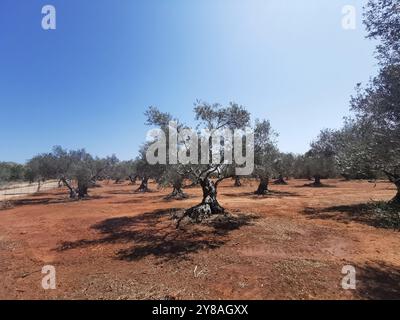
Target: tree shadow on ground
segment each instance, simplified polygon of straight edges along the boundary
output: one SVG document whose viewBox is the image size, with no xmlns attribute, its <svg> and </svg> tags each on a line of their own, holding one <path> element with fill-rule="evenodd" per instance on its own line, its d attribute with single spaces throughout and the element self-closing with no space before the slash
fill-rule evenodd
<svg viewBox="0 0 400 320">
<path fill-rule="evenodd" d="M 333 206 L 326 208 L 317 208 L 307 207 L 303 210 L 303 214 L 307 215 L 310 219 L 321 219 L 328 220 L 328 219 L 344 223 L 356 222 L 376 227 L 390 229 L 400 229 L 400 208 L 392 207 L 387 203 L 383 202 L 379 202 L 375 203 L 371 202 L 372 203 L 366 203 L 350 205 Z"/>
<path fill-rule="evenodd" d="M 102 199 L 107 198 L 107 197 L 96 195 L 86 197 L 82 199 L 72 199 L 67 196 L 69 195 L 65 195 L 62 197 L 43 197 L 43 195 L 41 195 L 42 197 L 35 196 L 33 197 L 7 200 L 12 206 L 13 207 L 33 205 L 39 205 L 58 204 L 74 202 L 81 201 L 86 201 Z"/>
<path fill-rule="evenodd" d="M 328 184 L 321 183 L 320 185 L 316 185 L 313 183 L 307 183 L 303 185 L 298 185 L 294 187 L 297 188 L 317 188 L 315 189 L 322 188 L 337 188 L 337 186 Z"/>
<path fill-rule="evenodd" d="M 356 295 L 363 299 L 388 299 L 386 300 L 400 299 L 400 267 L 398 267 L 384 263 L 370 263 L 356 269 L 357 273 L 356 275 L 357 279 Z"/>
<path fill-rule="evenodd" d="M 131 197 L 133 198 L 125 200 L 121 200 L 117 199 L 116 201 L 112 201 L 109 203 L 118 204 L 131 204 L 142 203 L 145 201 L 162 201 L 165 195 L 157 193 L 156 195 L 152 195 L 145 193 L 132 193 L 131 195 L 136 197 Z"/>
<path fill-rule="evenodd" d="M 117 190 L 107 191 L 103 193 L 114 195 L 131 195 L 135 194 L 135 189 L 131 189 L 133 190 Z"/>
<path fill-rule="evenodd" d="M 226 193 L 222 194 L 223 196 L 228 197 L 234 197 L 232 198 L 239 197 L 249 197 L 254 199 L 263 198 L 275 198 L 296 197 L 301 197 L 301 195 L 297 193 L 291 192 L 271 190 L 270 190 L 264 195 L 259 195 L 255 194 L 255 190 L 254 192 L 250 192 L 230 193 Z"/>
<path fill-rule="evenodd" d="M 176 225 L 175 221 L 171 220 L 172 215 L 181 209 L 174 208 L 169 210 L 158 210 L 151 212 L 144 213 L 130 217 L 122 217 L 107 219 L 92 226 L 91 228 L 99 232 L 102 237 L 97 239 L 86 239 L 70 242 L 64 242 L 60 244 L 56 250 L 61 251 L 98 245 L 117 244 L 125 244 L 129 246 L 116 252 L 116 258 L 121 260 L 132 261 L 139 260 L 148 256 L 154 256 L 166 260 L 171 260 L 175 259 L 182 260 L 188 259 L 188 255 L 203 250 L 207 250 L 219 248 L 229 240 L 228 235 L 231 231 L 241 228 L 243 226 L 250 225 L 252 220 L 258 217 L 246 214 L 237 215 L 225 220 L 211 222 L 210 224 L 192 225 L 186 226 L 185 229 L 176 229 Z"/>
</svg>

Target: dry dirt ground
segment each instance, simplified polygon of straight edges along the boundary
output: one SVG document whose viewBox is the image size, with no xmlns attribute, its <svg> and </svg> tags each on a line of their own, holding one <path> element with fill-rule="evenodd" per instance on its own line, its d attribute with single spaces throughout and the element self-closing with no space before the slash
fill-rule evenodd
<svg viewBox="0 0 400 320">
<path fill-rule="evenodd" d="M 152 193 L 140 194 L 134 192 L 134 185 L 103 183 L 102 187 L 89 190 L 92 198 L 81 201 L 70 201 L 64 188 L 48 191 L 18 200 L 13 208 L 0 211 L 0 299 L 363 299 L 400 298 L 400 235 L 398 231 L 375 227 L 353 209 L 371 200 L 388 200 L 396 193 L 390 184 L 382 182 L 375 184 L 364 181 L 346 182 L 336 180 L 324 181 L 333 187 L 325 188 L 303 187 L 305 180 L 291 180 L 288 186 L 270 186 L 273 191 L 269 196 L 259 197 L 252 194 L 257 185 L 257 181 L 247 181 L 243 187 L 235 188 L 232 181 L 225 181 L 219 188 L 219 202 L 231 212 L 240 216 L 240 222 L 232 226 L 222 225 L 218 227 L 185 225 L 178 231 L 170 217 L 171 210 L 188 207 L 199 202 L 201 191 L 197 188 L 185 189 L 191 198 L 181 201 L 166 201 L 162 199 L 170 189 L 159 190 L 151 183 Z M 342 290 L 342 268 L 345 264 L 356 267 L 357 290 Z M 44 265 L 53 265 L 56 269 L 56 290 L 44 290 L 41 285 L 42 277 L 41 270 Z"/>
</svg>

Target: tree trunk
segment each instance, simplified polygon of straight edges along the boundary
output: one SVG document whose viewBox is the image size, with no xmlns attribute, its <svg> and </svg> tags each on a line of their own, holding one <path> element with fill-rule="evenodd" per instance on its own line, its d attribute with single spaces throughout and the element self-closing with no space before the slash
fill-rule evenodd
<svg viewBox="0 0 400 320">
<path fill-rule="evenodd" d="M 41 180 L 38 181 L 37 192 L 41 191 L 40 190 L 41 186 Z"/>
<path fill-rule="evenodd" d="M 128 176 L 128 177 L 132 185 L 135 185 L 136 183 L 136 178 L 138 177 L 131 175 Z"/>
<path fill-rule="evenodd" d="M 280 174 L 277 180 L 274 181 L 274 184 L 277 185 L 287 185 L 287 183 L 284 179 L 282 174 Z"/>
<path fill-rule="evenodd" d="M 76 192 L 70 185 L 65 178 L 61 178 L 60 181 L 62 181 L 65 186 L 69 189 L 70 195 L 69 195 L 71 199 L 74 199 L 76 196 Z"/>
<path fill-rule="evenodd" d="M 260 178 L 260 182 L 258 188 L 255 192 L 255 194 L 260 195 L 264 195 L 268 193 L 269 178 L 262 177 L 264 178 Z"/>
<path fill-rule="evenodd" d="M 140 185 L 138 189 L 136 190 L 139 192 L 148 192 L 150 191 L 148 187 L 148 182 L 149 178 L 145 177 L 144 178 L 143 177 Z"/>
<path fill-rule="evenodd" d="M 78 186 L 77 191 L 79 200 L 80 199 L 85 198 L 87 195 L 88 197 L 88 187 L 86 183 L 83 183 L 78 181 Z"/>
<path fill-rule="evenodd" d="M 240 179 L 240 177 L 238 176 L 236 176 L 234 177 L 235 181 L 234 186 L 236 187 L 240 187 L 242 185 Z"/>
<path fill-rule="evenodd" d="M 171 193 L 164 198 L 167 200 L 173 199 L 180 200 L 188 198 L 187 194 L 184 193 L 182 189 L 182 181 L 177 181 L 173 183 L 173 189 L 172 193 Z"/>
<path fill-rule="evenodd" d="M 203 197 L 202 202 L 198 205 L 191 208 L 187 210 L 182 217 L 178 220 L 177 227 L 178 228 L 181 221 L 186 216 L 190 218 L 196 222 L 200 222 L 205 219 L 213 215 L 222 214 L 225 212 L 224 208 L 218 203 L 217 198 L 217 184 L 208 178 L 204 178 L 204 179 L 200 181 L 203 193 Z"/>
<path fill-rule="evenodd" d="M 314 176 L 314 181 L 313 185 L 317 187 L 318 187 L 322 186 L 321 180 L 321 176 L 317 175 Z"/>
</svg>

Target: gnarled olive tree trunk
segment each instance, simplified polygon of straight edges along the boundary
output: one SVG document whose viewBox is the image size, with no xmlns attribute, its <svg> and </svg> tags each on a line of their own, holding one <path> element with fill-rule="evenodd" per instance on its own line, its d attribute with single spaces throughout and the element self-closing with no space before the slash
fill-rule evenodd
<svg viewBox="0 0 400 320">
<path fill-rule="evenodd" d="M 69 197 L 72 199 L 76 198 L 76 192 L 73 187 L 69 184 L 65 177 L 61 177 L 63 178 L 60 178 L 60 180 L 69 190 Z"/>
<path fill-rule="evenodd" d="M 137 184 L 136 183 L 137 176 L 129 175 L 128 177 L 130 181 L 131 184 L 133 185 Z"/>
<path fill-rule="evenodd" d="M 318 187 L 322 186 L 321 180 L 321 176 L 319 175 L 314 175 L 314 181 L 313 185 L 317 187 Z"/>
<path fill-rule="evenodd" d="M 138 189 L 136 190 L 139 192 L 148 192 L 151 190 L 148 187 L 148 182 L 149 178 L 147 177 L 143 177 L 141 181 L 141 183 Z"/>
<path fill-rule="evenodd" d="M 287 183 L 284 179 L 283 175 L 281 174 L 279 174 L 278 179 L 274 181 L 274 184 L 277 185 L 287 185 Z"/>
<path fill-rule="evenodd" d="M 256 191 L 255 190 L 255 194 L 260 195 L 264 195 L 268 193 L 269 179 L 268 177 L 262 177 L 261 176 L 259 185 Z"/>
<path fill-rule="evenodd" d="M 78 181 L 78 185 L 77 190 L 79 200 L 80 199 L 85 198 L 87 195 L 88 197 L 88 184 L 86 182 Z"/>
<path fill-rule="evenodd" d="M 187 194 L 184 193 L 182 189 L 182 184 L 183 186 L 182 180 L 178 180 L 173 183 L 173 189 L 172 193 L 171 193 L 164 198 L 167 200 L 173 199 L 180 200 L 188 198 Z"/>
<path fill-rule="evenodd" d="M 178 220 L 177 227 L 178 228 L 180 223 L 184 217 L 188 217 L 196 222 L 200 222 L 205 219 L 218 214 L 224 214 L 225 212 L 224 208 L 218 203 L 217 198 L 217 194 L 218 180 L 216 183 L 207 177 L 200 180 L 200 184 L 202 188 L 203 198 L 201 203 L 185 211 L 184 215 Z"/>
</svg>

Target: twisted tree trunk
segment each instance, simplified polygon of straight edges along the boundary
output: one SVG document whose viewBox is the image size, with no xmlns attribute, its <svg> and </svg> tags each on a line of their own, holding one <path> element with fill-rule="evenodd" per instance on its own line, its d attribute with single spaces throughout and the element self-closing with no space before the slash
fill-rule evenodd
<svg viewBox="0 0 400 320">
<path fill-rule="evenodd" d="M 148 187 L 148 182 L 149 178 L 147 177 L 143 177 L 140 185 L 138 189 L 136 190 L 139 192 L 148 192 L 151 190 Z"/>
<path fill-rule="evenodd" d="M 185 211 L 184 215 L 178 220 L 177 229 L 183 218 L 188 217 L 192 220 L 196 222 L 200 222 L 205 219 L 211 217 L 212 215 L 223 214 L 225 213 L 225 209 L 218 203 L 217 198 L 217 190 L 218 182 L 213 182 L 210 178 L 205 178 L 200 180 L 200 184 L 202 188 L 203 198 L 201 203 Z"/>
<path fill-rule="evenodd" d="M 71 199 L 74 199 L 76 196 L 76 192 L 67 181 L 63 176 L 60 180 L 61 181 L 62 181 L 65 186 L 69 189 L 69 195 Z"/>
<path fill-rule="evenodd" d="M 137 176 L 129 175 L 128 177 L 132 185 L 135 185 L 136 183 Z"/>
<path fill-rule="evenodd" d="M 255 192 L 255 194 L 260 195 L 264 195 L 268 193 L 269 178 L 267 177 L 262 177 L 261 179 L 260 177 L 260 182 L 258 188 Z"/>
<path fill-rule="evenodd" d="M 321 180 L 321 176 L 319 175 L 315 175 L 314 177 L 314 181 L 313 185 L 316 187 L 318 187 L 322 186 Z"/>
<path fill-rule="evenodd" d="M 277 180 L 274 181 L 274 184 L 277 185 L 287 185 L 287 183 L 284 179 L 282 174 L 280 174 Z"/>
<path fill-rule="evenodd" d="M 81 199 L 86 198 L 84 197 L 88 196 L 88 187 L 87 183 L 79 181 L 78 182 L 78 189 L 77 187 L 78 198 Z"/>
<path fill-rule="evenodd" d="M 182 189 L 182 181 L 177 181 L 173 183 L 173 189 L 172 193 L 171 193 L 164 198 L 167 200 L 173 199 L 180 200 L 188 198 L 187 194 L 184 193 Z"/>
</svg>

